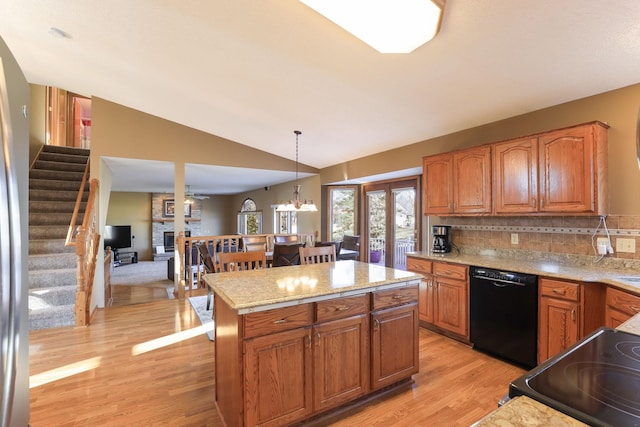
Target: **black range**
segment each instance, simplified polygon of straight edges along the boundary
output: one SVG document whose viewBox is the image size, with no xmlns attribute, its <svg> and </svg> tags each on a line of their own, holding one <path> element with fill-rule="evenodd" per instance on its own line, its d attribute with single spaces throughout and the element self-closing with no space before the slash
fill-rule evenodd
<svg viewBox="0 0 640 427">
<path fill-rule="evenodd" d="M 559 355 L 553 357 L 511 383 L 509 389 L 509 397 L 525 395 L 590 425 L 595 426 L 640 426 L 640 336 L 608 328 L 602 327 Z"/>
</svg>

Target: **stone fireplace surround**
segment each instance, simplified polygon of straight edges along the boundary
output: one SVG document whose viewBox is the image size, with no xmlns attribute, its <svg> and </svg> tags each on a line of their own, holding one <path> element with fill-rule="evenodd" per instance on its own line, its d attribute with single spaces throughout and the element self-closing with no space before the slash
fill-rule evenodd
<svg viewBox="0 0 640 427">
<path fill-rule="evenodd" d="M 163 216 L 163 204 L 165 199 L 174 199 L 174 195 L 170 193 L 152 193 L 152 216 L 152 242 L 154 261 L 161 261 L 166 260 L 174 255 L 172 248 L 163 254 L 157 253 L 157 247 L 161 246 L 165 247 L 165 232 L 174 232 L 174 218 Z M 201 217 L 202 201 L 196 199 L 191 207 L 191 218 L 185 218 L 185 232 L 189 231 L 192 236 L 196 236 L 201 234 Z"/>
</svg>

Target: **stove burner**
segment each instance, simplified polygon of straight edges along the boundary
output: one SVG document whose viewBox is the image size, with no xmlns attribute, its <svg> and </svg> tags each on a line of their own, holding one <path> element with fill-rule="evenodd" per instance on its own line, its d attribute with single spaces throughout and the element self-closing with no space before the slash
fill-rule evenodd
<svg viewBox="0 0 640 427">
<path fill-rule="evenodd" d="M 569 349 L 545 362 L 511 383 L 509 393 L 510 397 L 526 395 L 592 426 L 640 426 L 640 336 L 602 327 Z"/>
<path fill-rule="evenodd" d="M 640 362 L 640 342 L 635 341 L 626 341 L 617 343 L 616 348 L 621 354 L 634 360 L 637 362 Z"/>
</svg>

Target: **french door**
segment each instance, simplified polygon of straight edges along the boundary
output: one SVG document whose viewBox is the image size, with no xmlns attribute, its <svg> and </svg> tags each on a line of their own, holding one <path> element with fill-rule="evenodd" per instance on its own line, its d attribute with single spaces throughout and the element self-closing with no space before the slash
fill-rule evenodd
<svg viewBox="0 0 640 427">
<path fill-rule="evenodd" d="M 363 243 L 368 250 L 363 254 L 370 263 L 406 270 L 406 252 L 414 251 L 420 249 L 419 193 L 419 177 L 394 181 L 388 181 L 364 185 L 365 238 Z"/>
</svg>

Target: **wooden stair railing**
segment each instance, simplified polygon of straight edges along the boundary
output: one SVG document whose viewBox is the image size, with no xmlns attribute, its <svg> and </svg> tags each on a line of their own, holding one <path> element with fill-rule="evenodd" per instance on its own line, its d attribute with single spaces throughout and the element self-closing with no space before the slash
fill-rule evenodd
<svg viewBox="0 0 640 427">
<path fill-rule="evenodd" d="M 75 317 L 76 326 L 90 325 L 91 313 L 91 302 L 98 250 L 101 236 L 98 232 L 96 203 L 98 199 L 99 181 L 95 179 L 91 180 L 90 185 L 89 196 L 86 205 L 82 225 L 76 226 L 78 215 L 89 173 L 89 161 L 87 163 L 68 230 L 65 246 L 75 246 L 77 259 Z"/>
</svg>

